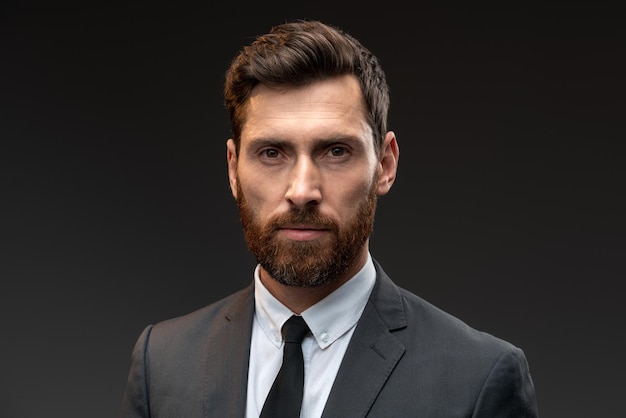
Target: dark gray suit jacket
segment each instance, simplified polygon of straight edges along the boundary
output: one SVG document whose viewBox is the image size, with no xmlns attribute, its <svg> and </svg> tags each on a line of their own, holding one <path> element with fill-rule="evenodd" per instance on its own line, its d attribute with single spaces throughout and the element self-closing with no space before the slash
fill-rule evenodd
<svg viewBox="0 0 626 418">
<path fill-rule="evenodd" d="M 332 388 L 323 414 L 324 418 L 372 417 L 381 418 L 508 418 L 537 417 L 535 393 L 525 356 L 520 349 L 500 339 L 476 330 L 411 293 L 396 286 L 376 262 L 377 282 L 354 333 Z M 132 362 L 122 409 L 122 417 L 182 418 L 245 417 L 248 363 L 254 305 L 253 285 L 220 301 L 185 316 L 165 321 L 146 328 L 138 340 L 132 355 Z"/>
</svg>

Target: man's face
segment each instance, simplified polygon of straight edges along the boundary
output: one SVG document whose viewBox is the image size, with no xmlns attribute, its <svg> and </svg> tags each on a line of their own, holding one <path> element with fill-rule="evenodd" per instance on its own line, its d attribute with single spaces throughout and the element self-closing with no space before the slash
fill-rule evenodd
<svg viewBox="0 0 626 418">
<path fill-rule="evenodd" d="M 275 280 L 285 285 L 310 287 L 321 285 L 359 269 L 367 256 L 367 245 L 373 222 L 377 196 L 386 193 L 391 185 L 387 176 L 381 176 L 385 171 L 374 147 L 372 130 L 366 121 L 362 94 L 357 79 L 352 76 L 341 76 L 296 89 L 278 90 L 261 85 L 255 88 L 245 111 L 245 121 L 237 154 L 233 140 L 227 141 L 230 187 L 237 201 L 247 243 L 263 269 Z"/>
</svg>

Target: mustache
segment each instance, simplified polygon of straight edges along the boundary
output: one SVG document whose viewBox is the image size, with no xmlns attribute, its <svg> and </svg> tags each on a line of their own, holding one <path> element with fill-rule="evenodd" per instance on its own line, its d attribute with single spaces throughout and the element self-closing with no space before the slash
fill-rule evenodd
<svg viewBox="0 0 626 418">
<path fill-rule="evenodd" d="M 304 224 L 316 227 L 322 229 L 328 229 L 332 231 L 338 231 L 339 227 L 333 218 L 322 214 L 315 208 L 307 209 L 292 208 L 289 212 L 276 216 L 267 223 L 266 228 L 270 231 L 274 232 L 282 228 L 286 225 L 299 224 Z"/>
</svg>

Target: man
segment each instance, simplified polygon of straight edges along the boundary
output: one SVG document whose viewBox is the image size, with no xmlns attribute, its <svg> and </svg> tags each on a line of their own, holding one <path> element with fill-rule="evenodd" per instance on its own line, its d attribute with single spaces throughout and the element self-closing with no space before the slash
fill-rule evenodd
<svg viewBox="0 0 626 418">
<path fill-rule="evenodd" d="M 285 359 L 292 348 L 304 360 L 302 398 L 297 400 L 293 416 L 310 417 L 469 417 L 537 417 L 536 400 L 526 358 L 520 349 L 493 336 L 475 330 L 405 290 L 397 287 L 372 257 L 368 245 L 378 198 L 390 191 L 395 179 L 400 150 L 394 133 L 387 130 L 388 86 L 378 60 L 354 38 L 336 28 L 314 21 L 298 21 L 277 26 L 245 48 L 235 58 L 226 74 L 225 101 L 231 118 L 232 138 L 227 141 L 228 172 L 232 193 L 238 205 L 246 242 L 258 262 L 250 287 L 188 315 L 147 327 L 136 344 L 123 405 L 123 416 L 167 418 L 284 416 L 278 412 L 267 412 L 272 398 L 280 396 L 279 409 L 299 396 L 296 383 L 287 385 L 296 395 L 275 395 L 273 386 Z M 294 315 L 305 322 L 303 342 L 285 344 L 281 328 Z M 299 362 L 288 358 L 283 366 L 290 367 Z"/>
</svg>

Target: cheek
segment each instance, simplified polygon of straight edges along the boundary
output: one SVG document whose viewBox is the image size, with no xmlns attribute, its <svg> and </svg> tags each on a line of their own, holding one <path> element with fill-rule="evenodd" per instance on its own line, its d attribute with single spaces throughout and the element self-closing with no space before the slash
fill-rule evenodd
<svg viewBox="0 0 626 418">
<path fill-rule="evenodd" d="M 362 202 L 368 199 L 374 186 L 374 179 L 367 176 L 356 176 L 349 178 L 344 178 L 344 181 L 339 182 L 335 179 L 331 184 L 329 191 L 333 196 L 333 201 L 337 208 L 345 214 L 347 212 L 351 213 L 361 207 Z"/>
<path fill-rule="evenodd" d="M 240 194 L 244 195 L 248 206 L 254 210 L 256 216 L 261 218 L 265 217 L 273 211 L 278 204 L 282 201 L 280 189 L 275 182 L 269 181 L 256 177 L 248 178 L 244 176 L 238 178 L 238 186 Z"/>
</svg>

